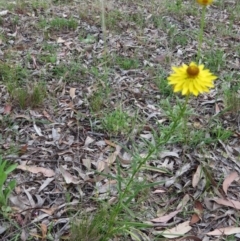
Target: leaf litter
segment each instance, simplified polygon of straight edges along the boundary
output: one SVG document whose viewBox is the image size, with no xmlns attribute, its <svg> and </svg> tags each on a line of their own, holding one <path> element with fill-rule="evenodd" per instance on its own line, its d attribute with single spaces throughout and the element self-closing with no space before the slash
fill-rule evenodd
<svg viewBox="0 0 240 241">
<path fill-rule="evenodd" d="M 15 220 L 23 229 L 20 239 L 25 240 L 31 236 L 45 241 L 48 230 L 55 240 L 69 232 L 69 217 L 66 218 L 67 206 L 77 207 L 81 199 L 84 208 L 98 209 L 93 199 L 113 201 L 117 196 L 118 192 L 116 180 L 109 178 L 116 175 L 119 163 L 123 177 L 127 177 L 134 157 L 132 148 L 138 147 L 139 156 L 144 157 L 147 153 L 146 142 L 156 146 L 156 134 L 151 130 L 157 130 L 159 124 L 167 125 L 169 118 L 160 106 L 160 100 L 167 99 L 155 79 L 157 74 L 156 70 L 169 72 L 171 64 L 175 65 L 192 58 L 196 49 L 196 43 L 189 35 L 185 44 L 172 43 L 176 37 L 164 25 L 169 24 L 180 31 L 185 31 L 186 26 L 191 28 L 198 25 L 199 21 L 194 15 L 176 15 L 159 6 L 154 13 L 151 4 L 142 1 L 124 4 L 120 1 L 112 1 L 113 9 L 108 5 L 107 13 L 119 8 L 120 13 L 135 16 L 141 15 L 144 21 L 142 26 L 135 22 L 133 17 L 126 21 L 124 17 L 111 29 L 111 20 L 107 24 L 106 44 L 99 21 L 101 13 L 98 5 L 92 1 L 79 2 L 73 1 L 63 4 L 49 4 L 46 0 L 47 7 L 33 7 L 27 0 L 25 5 L 16 6 L 10 11 L 1 6 L 1 17 L 3 34 L 0 38 L 1 50 L 1 61 L 5 61 L 5 57 L 9 56 L 10 65 L 26 66 L 29 73 L 29 80 L 40 81 L 44 75 L 49 96 L 37 109 L 22 110 L 9 96 L 5 84 L 0 83 L 1 152 L 5 159 L 13 161 L 19 164 L 16 172 L 12 174 L 18 185 L 10 198 L 12 208 L 15 212 Z M 139 173 L 140 177 L 152 182 L 163 183 L 153 188 L 139 210 L 134 212 L 137 220 L 154 223 L 153 228 L 135 232 L 127 238 L 134 240 L 136 236 L 148 240 L 154 240 L 156 236 L 184 240 L 178 235 L 186 235 L 185 240 L 214 240 L 210 236 L 223 236 L 239 233 L 236 210 L 240 210 L 239 167 L 239 129 L 232 121 L 231 113 L 226 112 L 222 118 L 224 125 L 235 133 L 227 143 L 220 140 L 201 149 L 201 145 L 188 149 L 178 143 L 169 144 L 157 154 L 151 157 Z M 112 112 L 118 105 L 120 100 L 124 111 L 131 113 L 137 110 L 141 122 L 130 135 L 110 134 L 101 127 L 102 113 L 94 113 L 91 98 L 107 89 L 106 83 L 102 80 L 104 69 L 103 56 L 105 44 L 110 53 L 108 63 L 112 67 L 108 77 L 108 83 L 111 87 L 110 96 L 104 98 L 101 108 L 108 107 Z M 224 106 L 224 102 L 216 100 L 217 93 L 214 89 L 210 95 L 200 97 L 190 103 L 193 108 L 197 107 L 195 117 L 191 117 L 188 124 L 192 124 L 196 128 L 205 129 L 209 118 L 220 113 Z M 60 16 L 64 18 L 70 16 L 75 17 L 78 25 L 75 30 L 65 29 L 52 29 L 45 34 L 38 26 L 45 17 L 51 19 Z M 207 18 L 210 23 L 206 34 L 215 33 L 215 19 L 225 22 L 231 14 L 216 5 L 210 8 Z M 236 65 L 236 56 L 231 47 L 236 44 L 236 36 L 220 36 L 216 41 L 228 55 L 228 60 Z M 1 240 L 8 240 L 19 231 L 1 222 Z M 129 70 L 120 61 L 116 61 L 116 55 L 122 60 L 136 58 L 139 63 Z M 240 23 L 234 22 L 231 27 L 237 31 Z M 156 24 L 158 14 L 161 18 L 162 24 Z M 14 17 L 18 18 L 18 23 L 13 23 Z M 91 15 L 81 13 L 88 10 Z M 39 230 L 32 224 L 37 222 Z M 212 198 L 211 191 L 217 196 Z M 58 221 L 53 223 L 55 217 Z"/>
</svg>

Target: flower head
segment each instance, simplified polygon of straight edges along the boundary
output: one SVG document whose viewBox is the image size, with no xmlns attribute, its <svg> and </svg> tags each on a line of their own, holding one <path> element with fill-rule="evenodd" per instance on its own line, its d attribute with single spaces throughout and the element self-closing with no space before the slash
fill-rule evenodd
<svg viewBox="0 0 240 241">
<path fill-rule="evenodd" d="M 174 88 L 174 92 L 182 92 L 182 95 L 186 95 L 193 94 L 197 96 L 201 93 L 205 92 L 209 92 L 209 88 L 214 87 L 213 81 L 218 78 L 212 74 L 208 69 L 204 69 L 204 65 L 198 65 L 193 62 L 192 62 L 188 65 L 184 64 L 180 67 L 172 67 L 173 73 L 167 78 L 171 86 L 172 84 Z"/>
<path fill-rule="evenodd" d="M 212 4 L 213 0 L 197 0 L 197 2 L 201 5 L 206 6 Z"/>
</svg>

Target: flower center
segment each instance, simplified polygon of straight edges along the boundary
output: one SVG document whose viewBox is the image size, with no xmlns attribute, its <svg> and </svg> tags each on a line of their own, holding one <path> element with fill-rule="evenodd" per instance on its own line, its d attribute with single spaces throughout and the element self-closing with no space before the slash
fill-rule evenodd
<svg viewBox="0 0 240 241">
<path fill-rule="evenodd" d="M 211 4 L 212 2 L 212 0 L 197 0 L 199 4 L 206 6 Z"/>
<path fill-rule="evenodd" d="M 187 74 L 192 77 L 197 76 L 199 72 L 199 68 L 197 67 L 198 66 L 192 65 L 188 67 L 187 70 Z"/>
</svg>

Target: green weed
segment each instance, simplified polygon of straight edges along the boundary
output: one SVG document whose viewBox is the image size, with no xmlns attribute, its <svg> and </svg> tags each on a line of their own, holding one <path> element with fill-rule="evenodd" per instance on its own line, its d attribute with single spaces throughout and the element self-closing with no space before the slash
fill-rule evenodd
<svg viewBox="0 0 240 241">
<path fill-rule="evenodd" d="M 210 50 L 205 52 L 203 57 L 203 61 L 206 66 L 212 71 L 216 73 L 217 72 L 224 67 L 226 63 L 226 59 L 224 51 L 220 49 L 215 49 L 217 50 Z"/>
<path fill-rule="evenodd" d="M 0 205 L 3 212 L 5 207 L 6 210 L 8 204 L 8 200 L 9 196 L 15 187 L 16 185 L 16 180 L 12 180 L 7 183 L 6 182 L 10 173 L 17 167 L 17 164 L 11 164 L 6 161 L 3 160 L 1 156 L 0 157 Z"/>
<path fill-rule="evenodd" d="M 125 69 L 123 70 L 135 69 L 139 67 L 139 60 L 134 58 L 130 58 L 118 56 L 117 58 L 116 56 L 116 64 L 118 64 L 120 68 Z"/>
<path fill-rule="evenodd" d="M 237 116 L 240 112 L 240 97 L 238 92 L 239 86 L 234 87 L 236 88 L 227 89 L 224 94 L 225 106 L 226 106 L 225 108 L 231 113 Z"/>
<path fill-rule="evenodd" d="M 104 99 L 104 94 L 100 91 L 99 91 L 95 93 L 89 98 L 89 103 L 91 111 L 94 112 L 99 112 L 104 107 L 105 97 Z"/>
<path fill-rule="evenodd" d="M 106 114 L 105 115 L 102 121 L 102 125 L 105 130 L 109 133 L 114 135 L 128 133 L 133 127 L 131 126 L 132 118 L 125 112 L 121 110 L 123 109 L 118 108 L 117 109 L 110 113 Z"/>
<path fill-rule="evenodd" d="M 51 71 L 52 75 L 58 78 L 63 78 L 63 81 L 68 82 L 78 82 L 83 81 L 83 77 L 84 77 L 87 71 L 85 67 L 82 66 L 82 63 L 75 61 L 76 62 L 72 61 L 68 63 L 61 63 L 57 65 L 54 66 Z"/>
<path fill-rule="evenodd" d="M 56 17 L 49 21 L 46 19 L 41 19 L 38 25 L 42 29 L 46 29 L 50 28 L 52 30 L 58 31 L 63 30 L 67 31 L 71 30 L 75 30 L 77 28 L 78 24 L 78 22 L 73 18 L 68 18 L 70 19 Z"/>
<path fill-rule="evenodd" d="M 117 31 L 121 29 L 121 26 L 119 24 L 124 18 L 124 16 L 120 11 L 116 10 L 111 10 L 113 11 L 106 12 L 105 16 L 105 20 L 106 28 L 108 29 Z"/>
</svg>

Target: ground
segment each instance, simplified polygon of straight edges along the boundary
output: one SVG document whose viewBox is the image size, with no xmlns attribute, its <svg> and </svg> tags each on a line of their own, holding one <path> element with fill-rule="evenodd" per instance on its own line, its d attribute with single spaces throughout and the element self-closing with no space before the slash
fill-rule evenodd
<svg viewBox="0 0 240 241">
<path fill-rule="evenodd" d="M 10 0 L 0 2 L 0 142 L 0 152 L 2 159 L 0 166 L 0 203 L 1 207 L 0 232 L 1 240 L 52 240 L 101 241 L 142 240 L 146 241 L 169 240 L 240 240 L 239 216 L 240 204 L 240 170 L 239 145 L 240 129 L 239 125 L 240 95 L 240 2 L 236 0 L 227 1 L 217 0 L 207 7 L 204 19 L 204 33 L 199 56 L 199 32 L 203 8 L 196 1 L 166 0 L 137 1 L 131 0 L 102 1 L 94 0 L 44 0 Z M 186 103 L 186 97 L 174 92 L 167 80 L 173 66 L 188 64 L 193 61 L 200 62 L 218 78 L 210 92 L 196 96 L 190 95 Z"/>
</svg>

